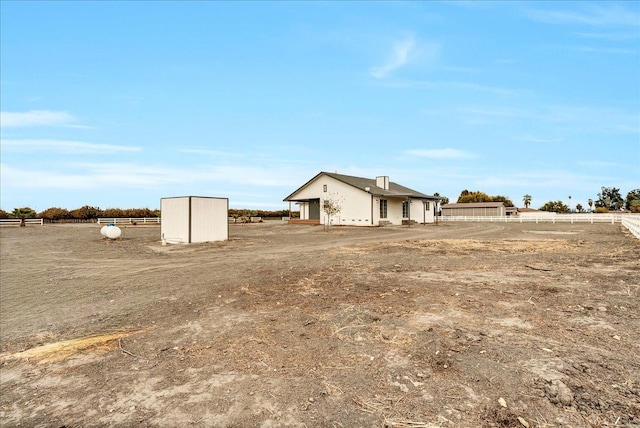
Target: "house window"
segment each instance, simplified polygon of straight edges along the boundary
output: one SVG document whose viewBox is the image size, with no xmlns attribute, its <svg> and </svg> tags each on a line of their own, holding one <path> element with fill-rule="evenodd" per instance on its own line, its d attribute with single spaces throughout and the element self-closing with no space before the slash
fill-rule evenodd
<svg viewBox="0 0 640 428">
<path fill-rule="evenodd" d="M 403 201 L 402 206 L 402 214 L 403 218 L 408 218 L 409 216 L 409 201 Z"/>
<path fill-rule="evenodd" d="M 425 204 L 425 209 L 426 211 L 430 211 L 430 201 L 426 201 Z"/>
<path fill-rule="evenodd" d="M 382 219 L 386 219 L 387 217 L 387 200 L 383 199 L 381 199 L 380 202 L 380 218 Z"/>
<path fill-rule="evenodd" d="M 323 192 L 327 192 L 327 186 L 325 183 L 323 186 Z"/>
</svg>

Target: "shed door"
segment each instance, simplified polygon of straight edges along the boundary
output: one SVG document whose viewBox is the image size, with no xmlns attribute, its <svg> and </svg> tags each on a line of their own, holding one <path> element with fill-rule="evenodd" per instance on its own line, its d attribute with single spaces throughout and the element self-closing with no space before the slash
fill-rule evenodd
<svg viewBox="0 0 640 428">
<path fill-rule="evenodd" d="M 319 199 L 311 199 L 313 200 L 309 200 L 309 219 L 313 219 L 318 220 L 320 219 L 320 204 Z"/>
</svg>

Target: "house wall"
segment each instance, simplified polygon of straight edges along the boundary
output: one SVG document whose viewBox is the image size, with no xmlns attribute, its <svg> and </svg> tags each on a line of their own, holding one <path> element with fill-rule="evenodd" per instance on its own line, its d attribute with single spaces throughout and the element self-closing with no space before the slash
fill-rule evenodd
<svg viewBox="0 0 640 428">
<path fill-rule="evenodd" d="M 322 174 L 294 195 L 294 199 L 313 199 L 320 198 L 320 224 L 367 226 L 378 226 L 381 220 L 388 222 L 394 225 L 402 225 L 403 220 L 402 213 L 402 202 L 407 198 L 386 198 L 388 202 L 386 219 L 380 219 L 380 200 L 384 198 L 370 194 L 363 189 L 359 189 L 328 176 Z M 411 200 L 410 215 L 412 220 L 418 223 L 432 223 L 436 220 L 433 213 L 434 207 L 434 202 L 430 201 L 429 211 L 425 209 L 424 203 L 420 200 Z M 342 212 L 335 214 L 330 220 L 322 209 L 325 199 L 330 199 L 340 203 Z M 309 219 L 308 202 L 298 202 L 300 209 L 300 219 L 304 220 Z M 370 190 L 375 193 L 375 186 Z M 326 193 L 323 189 L 326 184 Z"/>
<path fill-rule="evenodd" d="M 387 218 L 385 219 L 380 218 L 380 221 L 387 221 L 394 225 L 401 225 L 403 220 L 402 213 L 402 199 L 390 198 L 381 198 L 375 198 L 379 200 L 386 199 L 387 201 Z M 378 208 L 378 216 L 379 214 L 379 201 L 376 205 Z"/>
<path fill-rule="evenodd" d="M 376 196 L 374 199 L 374 224 L 376 225 L 380 224 L 380 221 L 388 222 L 394 225 L 400 225 L 409 218 L 402 218 L 402 205 L 405 198 L 386 198 Z M 421 224 L 426 223 L 435 223 L 434 208 L 434 202 L 430 200 L 428 210 L 422 200 L 416 200 L 414 199 L 410 201 L 409 215 L 411 220 Z M 380 217 L 380 199 L 387 199 L 387 219 L 381 219 Z"/>
<path fill-rule="evenodd" d="M 422 201 L 416 201 L 416 205 L 418 203 L 422 206 L 423 214 L 422 219 L 415 219 L 420 223 L 435 223 L 435 219 L 436 201 L 428 201 L 428 206 Z"/>
<path fill-rule="evenodd" d="M 320 218 L 320 224 L 347 225 L 357 225 L 368 226 L 372 225 L 371 208 L 371 196 L 363 190 L 360 190 L 327 176 L 322 175 L 308 185 L 294 196 L 297 199 L 309 199 L 320 198 L 320 205 L 321 209 Z M 338 203 L 342 208 L 340 212 L 334 215 L 329 219 L 322 208 L 326 199 L 332 200 Z M 301 203 L 300 207 L 301 219 L 308 219 L 308 203 Z M 323 191 L 326 184 L 327 192 Z"/>
</svg>

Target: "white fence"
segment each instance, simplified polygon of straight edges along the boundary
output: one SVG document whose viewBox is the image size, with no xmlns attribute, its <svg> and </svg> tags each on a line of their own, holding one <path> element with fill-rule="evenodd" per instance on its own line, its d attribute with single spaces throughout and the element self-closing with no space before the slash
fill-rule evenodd
<svg viewBox="0 0 640 428">
<path fill-rule="evenodd" d="M 98 218 L 97 221 L 98 224 L 106 224 L 110 223 L 117 224 L 161 224 L 161 217 L 152 217 L 150 218 Z"/>
<path fill-rule="evenodd" d="M 459 221 L 468 222 L 504 222 L 527 223 L 610 223 L 612 224 L 621 223 L 623 219 L 640 219 L 640 215 L 624 214 L 610 214 L 612 213 L 590 214 L 569 214 L 547 215 L 492 216 L 441 216 L 439 220 L 445 222 Z"/>
<path fill-rule="evenodd" d="M 5 226 L 13 225 L 14 226 L 18 226 L 22 223 L 21 222 L 22 219 L 16 218 L 12 218 L 14 219 L 0 219 L 0 225 Z M 32 225 L 34 224 L 39 225 L 43 225 L 45 221 L 41 218 L 39 219 L 24 219 L 25 226 L 26 225 Z"/>
<path fill-rule="evenodd" d="M 546 223 L 610 223 L 612 224 L 619 223 L 625 227 L 635 236 L 640 239 L 640 215 L 634 214 L 613 214 L 609 213 L 595 214 L 591 213 L 587 214 L 562 214 L 556 215 L 549 213 L 550 214 L 532 215 L 508 216 L 441 216 L 438 221 L 447 222 L 487 222 Z"/>
<path fill-rule="evenodd" d="M 632 217 L 624 217 L 621 222 L 623 226 L 627 228 L 634 236 L 640 239 L 640 216 L 636 216 Z"/>
</svg>

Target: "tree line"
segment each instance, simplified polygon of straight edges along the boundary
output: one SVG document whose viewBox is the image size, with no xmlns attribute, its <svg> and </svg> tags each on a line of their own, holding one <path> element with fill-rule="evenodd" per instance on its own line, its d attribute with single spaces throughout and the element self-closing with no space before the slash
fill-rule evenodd
<svg viewBox="0 0 640 428">
<path fill-rule="evenodd" d="M 539 209 L 543 211 L 550 211 L 564 213 L 575 211 L 580 213 L 585 212 L 592 212 L 601 213 L 627 211 L 634 213 L 640 213 L 640 189 L 634 189 L 628 192 L 625 199 L 623 198 L 619 188 L 611 187 L 602 187 L 595 200 L 590 198 L 587 202 L 588 208 L 579 203 L 576 204 L 574 209 L 567 205 L 562 201 L 548 201 Z M 571 201 L 572 197 L 569 195 L 567 200 Z M 528 194 L 524 198 L 530 197 Z"/>
<path fill-rule="evenodd" d="M 570 205 L 572 197 L 568 195 L 569 205 L 560 200 L 556 201 L 549 201 L 542 205 L 538 210 L 564 213 L 573 212 L 591 212 L 604 213 L 614 211 L 614 212 L 626 210 L 635 213 L 640 213 L 640 189 L 634 189 L 628 192 L 625 199 L 623 198 L 619 188 L 611 187 L 601 187 L 601 191 L 597 195 L 597 199 L 588 199 L 587 203 L 588 208 L 577 202 L 573 210 Z M 494 202 L 503 202 L 506 207 L 511 207 L 515 206 L 509 198 L 501 195 L 492 196 L 480 191 L 470 191 L 465 189 L 461 193 L 457 200 L 457 203 Z M 525 208 L 530 208 L 532 196 L 526 193 L 522 200 Z M 440 201 L 443 205 L 449 203 L 449 198 L 435 193 L 434 195 L 440 197 Z"/>
<path fill-rule="evenodd" d="M 160 217 L 162 212 L 158 209 L 140 208 L 130 208 L 126 209 L 116 208 L 109 208 L 103 209 L 86 205 L 73 210 L 57 207 L 52 207 L 40 212 L 28 207 L 15 208 L 11 213 L 0 209 L 0 219 L 21 218 L 42 218 L 47 221 L 53 222 L 76 221 L 89 221 L 101 218 L 147 218 Z M 279 210 L 273 211 L 263 210 L 229 209 L 229 216 L 236 218 L 258 217 L 269 218 L 279 218 L 285 216 L 289 216 L 289 210 Z"/>
<path fill-rule="evenodd" d="M 21 218 L 42 218 L 48 221 L 89 221 L 99 218 L 147 218 L 160 217 L 161 213 L 159 209 L 139 208 L 111 208 L 103 209 L 87 205 L 71 210 L 58 207 L 52 207 L 40 212 L 36 211 L 29 207 L 15 208 L 11 213 L 0 209 L 0 219 Z M 588 209 L 579 203 L 573 209 L 562 201 L 549 201 L 542 205 L 539 210 L 563 213 L 574 212 L 594 212 L 601 213 L 626 210 L 635 213 L 640 213 L 640 189 L 633 189 L 623 198 L 619 188 L 611 187 L 601 187 L 601 191 L 597 195 L 597 199 L 587 199 Z M 480 191 L 470 191 L 465 189 L 461 193 L 456 203 L 491 202 L 503 202 L 505 206 L 510 207 L 514 206 L 513 202 L 507 197 L 500 195 L 492 196 Z M 229 216 L 242 219 L 251 217 L 274 218 L 285 217 L 291 215 L 287 209 L 271 211 L 265 210 L 229 209 Z M 522 200 L 525 208 L 529 208 L 533 197 L 527 193 Z M 435 193 L 434 195 L 439 197 L 442 204 L 449 203 L 449 198 Z M 293 216 L 299 215 L 299 212 L 291 212 Z M 572 197 L 568 196 L 570 202 Z"/>
</svg>

